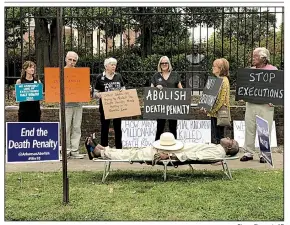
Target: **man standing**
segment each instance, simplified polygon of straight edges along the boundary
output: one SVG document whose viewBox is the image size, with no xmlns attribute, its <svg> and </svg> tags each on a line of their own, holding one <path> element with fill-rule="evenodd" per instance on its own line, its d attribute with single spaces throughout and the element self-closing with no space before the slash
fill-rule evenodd
<svg viewBox="0 0 290 225">
<path fill-rule="evenodd" d="M 83 155 L 79 154 L 79 146 L 81 135 L 82 111 L 83 112 L 82 108 L 82 104 L 77 102 L 69 102 L 65 104 L 66 126 L 66 136 L 67 154 L 71 156 L 71 158 L 79 159 L 83 159 L 84 157 Z M 78 56 L 76 52 L 70 51 L 67 54 L 65 59 L 66 65 L 64 68 L 75 68 L 75 66 L 78 60 Z"/>
<path fill-rule="evenodd" d="M 240 158 L 240 161 L 244 161 L 253 160 L 253 156 L 255 152 L 255 148 L 256 126 L 256 115 L 261 117 L 268 121 L 269 127 L 269 134 L 271 134 L 272 125 L 274 113 L 274 106 L 272 103 L 264 104 L 259 104 L 248 102 L 246 102 L 245 125 L 245 138 L 244 149 L 246 152 L 243 157 Z M 277 70 L 277 68 L 269 63 L 270 61 L 270 54 L 267 49 L 263 47 L 258 47 L 253 52 L 253 68 L 261 69 L 266 70 Z M 260 159 L 260 163 L 266 163 L 265 159 L 259 154 Z"/>
</svg>

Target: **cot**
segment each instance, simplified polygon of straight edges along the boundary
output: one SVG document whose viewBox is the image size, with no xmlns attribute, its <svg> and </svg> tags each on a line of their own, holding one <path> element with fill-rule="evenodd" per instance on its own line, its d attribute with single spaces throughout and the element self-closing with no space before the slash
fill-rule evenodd
<svg viewBox="0 0 290 225">
<path fill-rule="evenodd" d="M 231 171 L 230 171 L 227 160 L 234 160 L 240 158 L 236 156 L 232 156 L 234 157 L 228 157 L 219 159 L 209 160 L 193 160 L 182 162 L 178 160 L 162 160 L 158 161 L 155 165 L 163 165 L 163 178 L 165 182 L 167 179 L 167 170 L 168 166 L 172 166 L 176 168 L 180 165 L 189 165 L 189 167 L 193 170 L 192 164 L 208 164 L 221 163 L 223 171 L 229 179 L 232 179 Z M 110 172 L 111 166 L 112 163 L 121 162 L 133 164 L 134 163 L 138 163 L 142 164 L 145 163 L 151 165 L 152 165 L 152 161 L 134 161 L 116 160 L 102 159 L 94 158 L 93 161 L 96 162 L 104 162 L 104 167 L 102 179 L 102 183 L 104 183 Z"/>
</svg>

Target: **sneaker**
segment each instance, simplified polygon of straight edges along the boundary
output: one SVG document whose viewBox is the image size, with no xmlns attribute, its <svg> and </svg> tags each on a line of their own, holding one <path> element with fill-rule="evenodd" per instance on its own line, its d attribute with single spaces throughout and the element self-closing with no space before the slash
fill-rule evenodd
<svg viewBox="0 0 290 225">
<path fill-rule="evenodd" d="M 71 152 L 71 158 L 74 159 L 83 159 L 84 157 L 82 154 L 76 153 Z"/>
<path fill-rule="evenodd" d="M 267 163 L 265 159 L 263 158 L 265 157 L 260 157 L 260 163 Z"/>
<path fill-rule="evenodd" d="M 241 157 L 240 160 L 240 161 L 244 162 L 245 161 L 253 160 L 253 159 L 252 155 L 251 157 L 245 155 Z"/>
</svg>

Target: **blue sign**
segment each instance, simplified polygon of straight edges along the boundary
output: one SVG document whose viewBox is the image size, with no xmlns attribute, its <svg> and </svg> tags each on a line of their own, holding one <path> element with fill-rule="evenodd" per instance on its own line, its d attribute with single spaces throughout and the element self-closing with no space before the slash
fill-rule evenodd
<svg viewBox="0 0 290 225">
<path fill-rule="evenodd" d="M 32 101 L 36 101 L 43 100 L 43 84 L 41 83 L 26 83 L 22 84 L 16 84 L 15 86 L 16 98 L 16 102 Z"/>
<path fill-rule="evenodd" d="M 262 118 L 258 116 L 256 116 L 256 123 L 257 127 L 258 139 L 259 144 L 262 157 L 273 167 L 272 154 L 270 144 L 269 134 L 269 130 L 268 121 L 267 121 Z"/>
<path fill-rule="evenodd" d="M 32 123 L 28 122 L 6 122 L 6 159 L 8 163 L 21 162 L 32 162 L 55 161 L 59 161 L 59 122 L 36 122 Z"/>
</svg>

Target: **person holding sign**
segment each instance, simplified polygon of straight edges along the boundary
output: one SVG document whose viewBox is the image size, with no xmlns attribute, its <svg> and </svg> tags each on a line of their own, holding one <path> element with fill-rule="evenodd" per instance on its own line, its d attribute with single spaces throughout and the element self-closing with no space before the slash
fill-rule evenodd
<svg viewBox="0 0 290 225">
<path fill-rule="evenodd" d="M 112 149 L 108 147 L 104 147 L 101 145 L 96 145 L 90 137 L 86 138 L 85 144 L 88 154 L 90 161 L 94 158 L 98 158 L 116 160 L 126 160 L 130 161 L 134 160 L 141 161 L 152 161 L 152 165 L 153 165 L 160 160 L 172 159 L 173 160 L 178 160 L 181 162 L 188 160 L 212 160 L 225 158 L 227 155 L 232 156 L 236 155 L 239 151 L 239 147 L 238 142 L 232 139 L 228 138 L 223 138 L 220 144 L 189 143 L 182 144 L 184 143 L 175 139 L 173 134 L 169 132 L 166 132 L 160 135 L 160 140 L 153 142 L 152 146 L 141 148 L 124 149 L 120 150 L 116 149 Z"/>
<path fill-rule="evenodd" d="M 41 117 L 40 102 L 38 101 L 27 101 L 23 102 L 19 102 L 18 121 L 21 122 L 40 122 Z M 41 83 L 36 74 L 36 64 L 31 61 L 27 61 L 23 63 L 21 73 L 21 78 L 16 81 L 16 84 L 31 83 Z"/>
<path fill-rule="evenodd" d="M 274 106 L 272 103 L 264 104 L 259 104 L 250 102 L 246 102 L 245 123 L 245 136 L 244 149 L 246 152 L 244 156 L 240 158 L 240 161 L 246 161 L 253 160 L 253 156 L 255 152 L 255 148 L 256 126 L 256 115 L 261 117 L 267 121 L 269 125 L 269 132 L 271 135 L 271 131 L 274 114 Z M 263 47 L 259 47 L 253 51 L 252 68 L 267 70 L 278 70 L 276 67 L 270 64 L 270 54 L 267 49 Z M 260 160 L 260 163 L 266 163 L 265 159 L 261 156 L 259 156 Z"/>
<path fill-rule="evenodd" d="M 219 58 L 221 59 L 217 59 L 213 62 L 212 73 L 216 76 L 223 79 L 221 87 L 217 98 L 212 108 L 208 113 L 207 115 L 211 117 L 211 128 L 213 131 L 214 138 L 216 142 L 216 144 L 219 144 L 221 139 L 224 138 L 224 126 L 221 126 L 217 125 L 217 114 L 221 107 L 226 106 L 229 110 L 230 106 L 230 86 L 228 76 L 229 78 L 229 62 L 224 58 Z"/>
<path fill-rule="evenodd" d="M 79 154 L 79 145 L 81 136 L 81 132 L 82 114 L 83 113 L 82 104 L 78 102 L 67 102 L 66 104 L 65 102 L 66 124 L 66 134 L 67 154 L 70 154 L 71 157 L 77 159 L 83 159 L 84 157 L 83 155 Z M 75 68 L 77 62 L 79 57 L 77 53 L 72 51 L 68 51 L 65 59 L 66 65 L 64 68 Z"/>
<path fill-rule="evenodd" d="M 95 90 L 94 96 L 100 99 L 99 104 L 99 108 L 101 123 L 101 145 L 106 147 L 108 144 L 108 138 L 110 123 L 111 119 L 105 119 L 104 111 L 101 98 L 101 92 L 108 92 L 118 90 L 125 90 L 124 82 L 121 74 L 115 72 L 117 63 L 117 60 L 114 58 L 107 58 L 104 62 L 105 71 L 101 74 L 96 77 Z M 115 134 L 115 145 L 117 149 L 122 149 L 122 137 L 121 122 L 121 118 L 113 119 L 113 123 Z"/>
<path fill-rule="evenodd" d="M 158 72 L 153 75 L 151 81 L 151 87 L 157 87 L 158 89 L 167 88 L 183 88 L 181 84 L 181 80 L 180 76 L 177 72 L 173 71 L 172 66 L 168 57 L 166 56 L 162 56 L 159 61 L 157 68 Z M 159 140 L 161 135 L 164 131 L 166 120 L 167 119 L 157 119 L 157 127 L 155 140 Z M 173 134 L 176 139 L 177 137 L 177 120 L 168 120 L 169 126 L 169 131 Z"/>
</svg>

